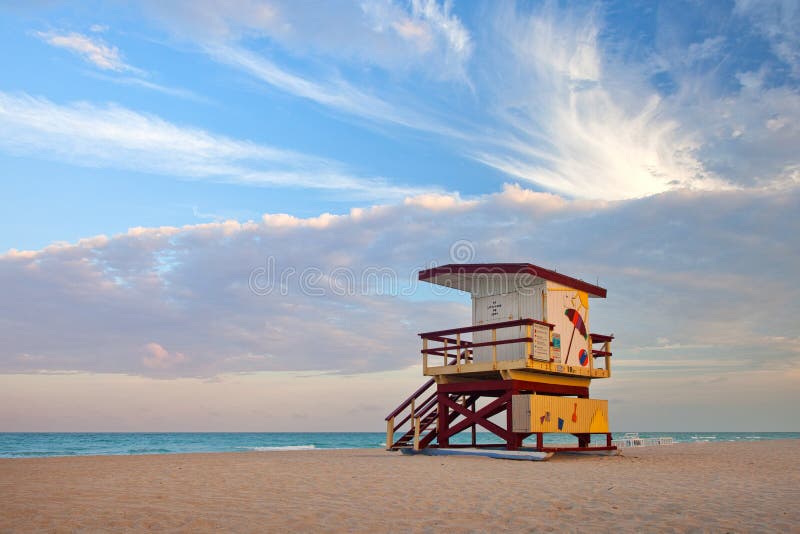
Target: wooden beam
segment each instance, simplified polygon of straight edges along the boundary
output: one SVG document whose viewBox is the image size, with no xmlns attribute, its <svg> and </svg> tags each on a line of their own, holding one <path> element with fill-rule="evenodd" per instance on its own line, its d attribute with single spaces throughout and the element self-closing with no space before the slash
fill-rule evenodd
<svg viewBox="0 0 800 534">
<path fill-rule="evenodd" d="M 509 440 L 513 433 L 488 420 L 487 418 L 497 414 L 504 409 L 507 409 L 511 398 L 511 392 L 509 391 L 476 412 L 466 409 L 455 403 L 447 396 L 443 397 L 445 406 L 452 409 L 466 418 L 447 430 L 446 429 L 447 437 L 457 434 L 467 428 L 472 424 L 478 424 L 498 436 L 505 440 Z"/>
<path fill-rule="evenodd" d="M 387 450 L 391 449 L 394 442 L 394 418 L 390 418 L 387 422 L 386 446 Z"/>
</svg>

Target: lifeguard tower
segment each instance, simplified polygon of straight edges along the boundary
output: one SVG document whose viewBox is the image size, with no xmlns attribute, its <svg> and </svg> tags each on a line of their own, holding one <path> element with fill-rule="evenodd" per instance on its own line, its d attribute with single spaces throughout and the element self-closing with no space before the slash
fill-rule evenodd
<svg viewBox="0 0 800 534">
<path fill-rule="evenodd" d="M 611 377 L 611 335 L 589 333 L 589 304 L 591 299 L 607 297 L 604 288 L 528 263 L 450 264 L 419 272 L 419 280 L 471 293 L 472 303 L 472 326 L 420 333 L 423 375 L 432 377 L 387 417 L 387 450 L 468 447 L 498 447 L 498 443 L 478 443 L 475 428 L 479 426 L 500 438 L 508 451 L 520 450 L 525 438 L 536 435 L 536 451 L 554 452 L 561 450 L 583 451 L 614 450 L 609 429 L 607 400 L 589 399 L 589 386 L 592 379 Z M 577 436 L 578 446 L 561 447 L 545 445 L 544 434 L 567 433 Z M 472 431 L 470 443 L 453 443 L 451 437 L 468 430 Z M 592 434 L 604 435 L 601 444 L 591 446 Z"/>
</svg>

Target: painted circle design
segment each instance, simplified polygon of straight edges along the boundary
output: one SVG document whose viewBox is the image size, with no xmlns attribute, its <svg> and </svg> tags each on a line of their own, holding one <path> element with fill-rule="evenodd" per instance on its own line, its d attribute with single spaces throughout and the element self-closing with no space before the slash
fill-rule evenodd
<svg viewBox="0 0 800 534">
<path fill-rule="evenodd" d="M 579 354 L 579 361 L 582 367 L 583 366 L 587 366 L 589 361 L 587 352 L 585 349 L 581 349 L 580 353 Z"/>
</svg>

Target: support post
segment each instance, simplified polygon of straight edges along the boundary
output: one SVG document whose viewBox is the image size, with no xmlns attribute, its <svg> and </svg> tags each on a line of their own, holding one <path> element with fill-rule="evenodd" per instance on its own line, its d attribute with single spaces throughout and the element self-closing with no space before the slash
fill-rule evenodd
<svg viewBox="0 0 800 534">
<path fill-rule="evenodd" d="M 456 336 L 456 363 L 460 371 L 461 359 L 461 335 L 459 332 Z M 465 354 L 464 362 L 466 365 L 466 356 Z"/>
<path fill-rule="evenodd" d="M 448 343 L 447 339 L 444 340 L 443 351 L 443 355 L 444 361 L 443 365 L 447 367 L 448 361 Z"/>
<path fill-rule="evenodd" d="M 446 393 L 437 393 L 438 413 L 438 427 L 439 429 L 437 437 L 438 443 L 440 448 L 449 448 L 449 409 L 443 400 L 448 397 Z"/>
<path fill-rule="evenodd" d="M 476 433 L 476 426 L 474 423 L 471 427 L 471 443 L 474 448 L 477 444 Z M 473 412 L 477 412 L 477 407 L 476 409 L 477 401 L 477 397 L 472 403 L 472 410 Z"/>
<path fill-rule="evenodd" d="M 519 449 L 519 442 L 518 435 L 512 432 L 512 420 L 511 403 L 508 403 L 507 409 L 507 420 L 508 438 L 506 441 L 506 448 L 510 451 L 514 451 Z"/>
<path fill-rule="evenodd" d="M 394 423 L 395 419 L 392 416 L 387 422 L 386 445 L 386 449 L 389 450 L 391 449 L 394 442 Z"/>
<path fill-rule="evenodd" d="M 536 448 L 541 451 L 543 448 L 543 434 L 542 432 L 538 432 L 537 434 L 536 432 L 536 437 L 537 443 Z"/>
<path fill-rule="evenodd" d="M 419 450 L 420 432 L 420 417 L 415 417 L 413 421 L 414 428 L 413 449 L 415 450 Z"/>
<path fill-rule="evenodd" d="M 428 352 L 427 354 L 428 346 L 428 340 L 427 338 L 423 338 L 423 376 L 427 376 L 428 360 Z"/>
<path fill-rule="evenodd" d="M 510 393 L 505 404 L 506 416 L 506 429 L 508 437 L 507 442 L 507 450 L 513 451 L 518 450 L 521 445 L 521 440 L 519 435 L 513 432 L 513 412 L 512 408 L 513 402 L 513 395 L 519 392 L 512 386 L 509 392 Z"/>
</svg>

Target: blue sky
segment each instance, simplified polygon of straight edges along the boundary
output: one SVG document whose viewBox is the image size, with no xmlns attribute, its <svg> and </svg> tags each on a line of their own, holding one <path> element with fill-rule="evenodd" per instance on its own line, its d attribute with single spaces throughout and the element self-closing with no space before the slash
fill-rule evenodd
<svg viewBox="0 0 800 534">
<path fill-rule="evenodd" d="M 438 295 L 423 287 L 409 295 L 377 294 L 373 286 L 347 295 L 310 295 L 291 281 L 283 295 L 255 295 L 247 278 L 272 258 L 279 269 L 318 269 L 328 284 L 337 270 L 389 269 L 405 282 L 426 265 L 451 261 L 454 244 L 468 242 L 473 261 L 530 261 L 607 285 L 610 299 L 597 305 L 594 329 L 617 332 L 618 376 L 597 388 L 616 405 L 625 428 L 798 429 L 798 416 L 787 407 L 799 400 L 797 305 L 800 155 L 800 9 L 795 2 L 439 2 L 432 0 L 317 3 L 243 0 L 234 2 L 36 3 L 0 7 L 0 200 L 4 214 L 0 237 L 0 285 L 6 295 L 0 317 L 0 370 L 8 401 L 43 403 L 36 416 L 27 419 L 11 407 L 0 411 L 0 428 L 48 430 L 58 425 L 47 398 L 32 397 L 30 385 L 62 380 L 48 399 L 71 388 L 94 392 L 63 410 L 88 414 L 109 383 L 121 381 L 158 402 L 180 388 L 185 406 L 241 381 L 272 383 L 280 373 L 296 373 L 356 407 L 326 418 L 311 410 L 296 420 L 262 422 L 263 429 L 379 428 L 380 413 L 419 381 L 416 332 L 468 322 L 468 299 L 458 294 Z M 181 412 L 144 405 L 123 424 L 102 413 L 79 418 L 63 429 L 251 429 L 245 410 L 233 402 L 214 428 Z M 676 407 L 656 423 L 641 414 L 666 402 Z M 386 383 L 387 397 L 362 402 L 373 381 Z M 302 326 L 309 321 L 326 341 L 325 358 Z M 636 395 L 659 392 L 646 402 Z"/>
</svg>

